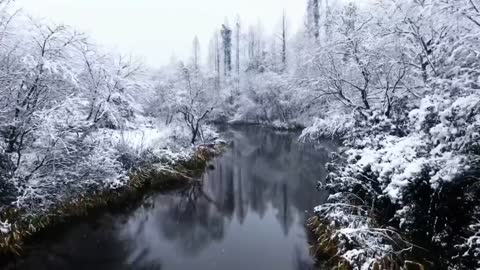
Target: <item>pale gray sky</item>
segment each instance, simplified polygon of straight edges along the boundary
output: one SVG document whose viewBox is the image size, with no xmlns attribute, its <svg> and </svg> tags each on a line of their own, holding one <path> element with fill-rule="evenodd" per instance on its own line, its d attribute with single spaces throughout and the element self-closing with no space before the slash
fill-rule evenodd
<svg viewBox="0 0 480 270">
<path fill-rule="evenodd" d="M 224 21 L 227 16 L 231 24 L 238 13 L 241 17 L 243 24 L 256 24 L 260 19 L 269 34 L 279 22 L 284 8 L 285 9 L 293 30 L 297 29 L 303 21 L 303 17 L 306 9 L 306 0 L 17 0 L 16 5 L 35 17 L 45 18 L 51 21 L 71 25 L 90 34 L 96 42 L 108 48 L 112 48 L 124 53 L 129 53 L 144 58 L 147 63 L 155 67 L 168 63 L 173 52 L 181 59 L 187 58 L 191 51 L 191 46 L 194 36 L 198 35 L 202 45 L 202 55 L 206 54 L 209 40 L 215 28 L 219 27 Z"/>
</svg>

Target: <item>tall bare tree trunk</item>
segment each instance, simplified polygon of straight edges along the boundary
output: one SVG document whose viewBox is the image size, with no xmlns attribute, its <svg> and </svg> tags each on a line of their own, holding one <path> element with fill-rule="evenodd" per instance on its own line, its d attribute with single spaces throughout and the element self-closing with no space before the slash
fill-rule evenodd
<svg viewBox="0 0 480 270">
<path fill-rule="evenodd" d="M 200 53 L 201 55 L 200 48 L 200 44 L 199 40 L 197 36 L 196 35 L 193 41 L 193 51 L 192 62 L 194 70 L 197 71 L 200 69 Z"/>
<path fill-rule="evenodd" d="M 308 19 L 307 23 L 308 29 L 309 34 L 313 36 L 316 40 L 318 40 L 320 36 L 320 9 L 319 0 L 309 0 L 308 4 L 307 13 Z"/>
<path fill-rule="evenodd" d="M 229 27 L 224 24 L 223 23 L 221 32 L 223 45 L 224 57 L 224 76 L 227 77 L 230 75 L 232 68 L 232 54 L 231 50 L 232 46 L 232 31 Z"/>
<path fill-rule="evenodd" d="M 282 72 L 286 71 L 287 65 L 286 61 L 287 57 L 287 39 L 287 28 L 286 13 L 284 10 L 282 20 L 282 32 L 281 36 L 282 48 L 282 56 L 281 54 L 282 62 Z"/>
<path fill-rule="evenodd" d="M 220 47 L 218 34 L 215 34 L 215 73 L 216 71 L 215 86 L 218 91 L 220 88 L 220 69 L 221 63 L 220 51 Z"/>
<path fill-rule="evenodd" d="M 237 18 L 236 27 L 236 35 L 235 33 L 236 39 L 236 73 L 238 77 L 240 74 L 240 35 L 241 27 L 239 18 Z"/>
</svg>

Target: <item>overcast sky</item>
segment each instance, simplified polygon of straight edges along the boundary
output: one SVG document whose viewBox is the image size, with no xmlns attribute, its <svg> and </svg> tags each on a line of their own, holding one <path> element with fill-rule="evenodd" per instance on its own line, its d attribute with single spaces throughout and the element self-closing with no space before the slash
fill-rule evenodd
<svg viewBox="0 0 480 270">
<path fill-rule="evenodd" d="M 227 16 L 231 24 L 238 13 L 241 17 L 243 24 L 256 24 L 259 20 L 263 23 L 265 30 L 269 33 L 278 25 L 284 8 L 290 21 L 292 30 L 298 28 L 303 21 L 303 17 L 306 9 L 306 0 L 17 0 L 17 6 L 35 17 L 46 18 L 51 21 L 71 25 L 91 35 L 97 43 L 124 53 L 129 53 L 144 58 L 147 63 L 155 67 L 168 63 L 173 52 L 179 59 L 184 59 L 190 54 L 192 41 L 195 35 L 199 37 L 202 47 L 202 55 L 206 54 L 209 40 L 215 28 L 219 27 L 224 21 Z"/>
</svg>

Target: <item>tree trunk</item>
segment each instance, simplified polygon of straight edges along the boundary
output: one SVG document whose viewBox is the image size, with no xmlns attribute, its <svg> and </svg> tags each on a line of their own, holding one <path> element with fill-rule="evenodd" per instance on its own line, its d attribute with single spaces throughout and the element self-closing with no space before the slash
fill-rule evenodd
<svg viewBox="0 0 480 270">
<path fill-rule="evenodd" d="M 286 51 L 287 47 L 286 42 L 286 20 L 286 15 L 284 10 L 282 21 L 282 38 L 281 36 L 282 42 L 282 71 L 285 71 L 286 69 Z"/>
<path fill-rule="evenodd" d="M 191 144 L 195 144 L 197 137 L 199 129 L 199 124 L 198 122 L 196 126 L 193 130 L 192 128 L 192 137 Z"/>
</svg>

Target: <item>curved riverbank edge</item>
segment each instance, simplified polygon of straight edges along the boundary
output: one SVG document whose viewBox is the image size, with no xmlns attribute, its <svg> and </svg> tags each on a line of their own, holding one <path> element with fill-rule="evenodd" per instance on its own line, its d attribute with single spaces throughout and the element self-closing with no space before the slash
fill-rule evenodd
<svg viewBox="0 0 480 270">
<path fill-rule="evenodd" d="M 8 234 L 0 234 L 0 262 L 7 262 L 21 255 L 25 245 L 37 235 L 45 231 L 91 215 L 128 207 L 140 201 L 147 195 L 153 192 L 162 192 L 178 188 L 197 180 L 208 167 L 208 162 L 223 152 L 228 144 L 222 142 L 218 144 L 199 145 L 190 159 L 178 161 L 176 165 L 170 166 L 151 166 L 147 168 L 140 168 L 130 175 L 129 181 L 125 186 L 112 190 L 108 190 L 92 194 L 85 194 L 73 200 L 67 201 L 58 205 L 47 214 L 39 216 L 27 217 L 22 216 L 22 210 L 13 208 L 0 215 L 3 220 L 8 220 L 13 226 Z"/>
</svg>

